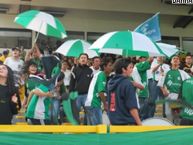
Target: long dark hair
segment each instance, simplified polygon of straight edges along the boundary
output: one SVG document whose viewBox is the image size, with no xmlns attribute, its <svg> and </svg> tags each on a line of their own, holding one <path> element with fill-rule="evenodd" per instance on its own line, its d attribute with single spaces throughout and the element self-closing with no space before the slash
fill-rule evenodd
<svg viewBox="0 0 193 145">
<path fill-rule="evenodd" d="M 16 92 L 16 89 L 14 85 L 15 84 L 14 81 L 13 70 L 12 72 L 11 68 L 6 65 L 2 64 L 0 64 L 0 65 L 4 65 L 7 69 L 8 71 L 6 83 L 8 87 L 9 91 L 11 94 Z"/>
</svg>

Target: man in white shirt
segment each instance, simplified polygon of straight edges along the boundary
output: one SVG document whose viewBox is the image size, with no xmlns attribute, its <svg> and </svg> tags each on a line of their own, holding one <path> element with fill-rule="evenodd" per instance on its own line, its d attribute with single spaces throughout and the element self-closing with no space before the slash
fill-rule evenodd
<svg viewBox="0 0 193 145">
<path fill-rule="evenodd" d="M 17 87 L 19 87 L 20 79 L 22 72 L 22 71 L 24 64 L 23 60 L 20 59 L 20 52 L 21 52 L 19 48 L 20 47 L 14 47 L 16 48 L 12 48 L 12 56 L 7 58 L 6 59 L 4 63 L 5 64 L 11 68 L 14 73 L 14 79 L 16 88 Z"/>
<path fill-rule="evenodd" d="M 155 112 L 156 106 L 155 102 L 159 97 L 159 99 L 164 97 L 160 88 L 160 87 L 157 86 L 157 84 L 162 75 L 164 75 L 170 70 L 170 66 L 168 64 L 164 63 L 164 57 L 160 56 L 156 58 L 152 61 L 151 68 L 150 68 L 152 75 L 153 73 L 153 78 L 151 84 L 149 84 L 149 87 L 151 91 L 150 95 L 149 104 L 150 102 L 149 108 L 150 112 L 149 117 L 153 117 Z M 165 108 L 163 111 L 163 116 L 165 116 Z"/>
</svg>

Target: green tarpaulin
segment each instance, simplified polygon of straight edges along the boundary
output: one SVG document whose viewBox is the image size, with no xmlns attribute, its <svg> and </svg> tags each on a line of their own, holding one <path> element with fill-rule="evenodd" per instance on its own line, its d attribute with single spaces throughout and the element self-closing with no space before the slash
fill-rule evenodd
<svg viewBox="0 0 193 145">
<path fill-rule="evenodd" d="M 173 130 L 157 131 L 148 132 L 132 133 L 126 133 L 104 134 L 50 134 L 42 133 L 44 134 L 38 133 L 0 133 L 0 145 L 192 145 L 193 143 L 193 128 L 189 128 L 187 129 L 177 129 Z"/>
</svg>

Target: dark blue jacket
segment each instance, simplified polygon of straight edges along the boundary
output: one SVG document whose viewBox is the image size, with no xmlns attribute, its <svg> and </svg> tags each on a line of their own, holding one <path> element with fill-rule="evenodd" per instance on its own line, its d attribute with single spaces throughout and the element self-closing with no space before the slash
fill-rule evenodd
<svg viewBox="0 0 193 145">
<path fill-rule="evenodd" d="M 130 109 L 136 108 L 137 110 L 138 108 L 137 102 L 135 89 L 134 87 L 128 78 L 129 77 L 125 77 L 122 75 L 115 75 L 109 82 L 107 87 L 108 103 L 109 104 L 108 108 L 109 118 L 112 125 L 122 125 L 135 124 L 135 120 L 133 118 L 130 113 Z"/>
</svg>

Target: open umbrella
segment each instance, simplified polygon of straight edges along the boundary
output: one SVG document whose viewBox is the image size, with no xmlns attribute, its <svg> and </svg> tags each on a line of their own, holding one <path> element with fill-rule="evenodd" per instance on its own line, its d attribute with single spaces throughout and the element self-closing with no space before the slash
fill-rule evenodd
<svg viewBox="0 0 193 145">
<path fill-rule="evenodd" d="M 38 34 L 41 33 L 47 36 L 51 36 L 56 37 L 62 39 L 66 37 L 67 37 L 65 30 L 62 23 L 56 18 L 51 15 L 47 13 L 36 10 L 30 10 L 19 14 L 20 15 L 17 15 L 14 21 L 15 22 L 19 24 L 25 28 L 28 29 L 39 32 Z M 38 35 L 37 36 L 38 38 Z"/>
<path fill-rule="evenodd" d="M 160 48 L 165 55 L 169 58 L 178 52 L 179 52 L 179 48 L 178 50 L 177 47 L 174 45 L 172 45 L 164 43 L 156 43 Z"/>
<path fill-rule="evenodd" d="M 69 40 L 63 43 L 56 51 L 56 52 L 61 54 L 65 56 L 76 57 L 80 57 L 78 56 L 82 53 L 87 53 L 89 57 L 89 58 L 93 58 L 94 56 L 98 56 L 97 52 L 93 50 L 88 49 L 90 46 L 91 45 L 87 42 L 83 40 L 79 39 L 74 39 L 76 40 Z"/>
<path fill-rule="evenodd" d="M 126 31 L 114 31 L 116 32 L 111 32 L 107 33 L 100 37 L 93 43 L 89 49 L 99 49 L 100 54 L 101 53 L 105 53 L 116 54 L 126 56 L 163 56 L 164 54 L 161 50 L 157 44 L 152 41 L 146 36 L 142 34 L 136 32 Z"/>
</svg>

